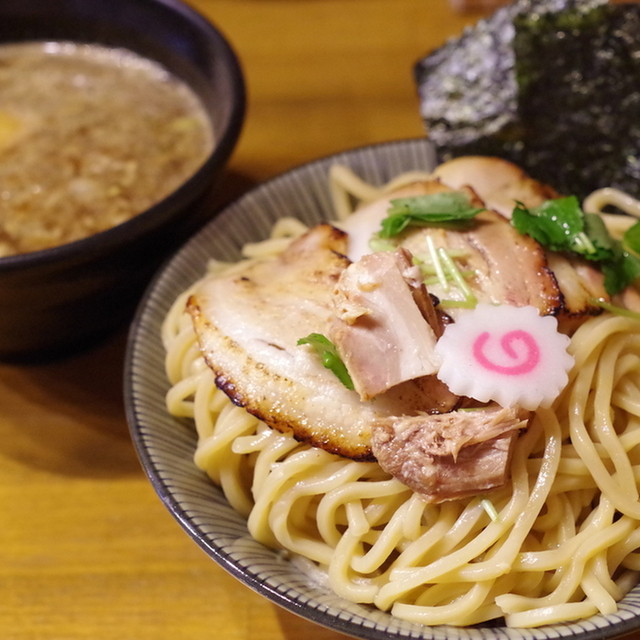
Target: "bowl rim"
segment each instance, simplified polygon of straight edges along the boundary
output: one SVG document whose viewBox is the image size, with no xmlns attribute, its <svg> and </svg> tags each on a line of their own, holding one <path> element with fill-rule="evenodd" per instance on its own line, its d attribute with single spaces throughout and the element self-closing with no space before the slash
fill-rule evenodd
<svg viewBox="0 0 640 640">
<path fill-rule="evenodd" d="M 222 59 L 223 65 L 229 72 L 230 82 L 230 116 L 221 136 L 215 138 L 213 148 L 196 172 L 165 198 L 126 221 L 115 226 L 74 241 L 35 251 L 0 257 L 0 273 L 5 273 L 44 266 L 64 260 L 78 259 L 89 254 L 101 255 L 122 244 L 131 242 L 163 223 L 173 210 L 173 205 L 189 198 L 193 188 L 225 164 L 237 143 L 243 126 L 246 112 L 247 90 L 243 70 L 238 55 L 229 40 L 219 27 L 198 11 L 180 0 L 142 0 L 148 4 L 156 4 L 175 12 L 200 31 L 215 48 L 217 56 Z M 206 191 L 206 185 L 199 190 L 199 196 Z"/>
<path fill-rule="evenodd" d="M 199 245 L 198 241 L 233 213 L 234 208 L 246 204 L 254 209 L 256 205 L 252 198 L 254 193 L 277 189 L 287 179 L 294 183 L 317 165 L 356 154 L 388 149 L 400 153 L 412 145 L 423 145 L 434 150 L 433 144 L 425 138 L 409 138 L 370 144 L 326 155 L 291 168 L 255 186 L 224 207 L 219 216 L 205 225 L 166 260 L 151 280 L 139 304 L 129 329 L 124 364 L 123 389 L 127 422 L 135 449 L 144 472 L 162 502 L 181 527 L 206 554 L 241 583 L 280 607 L 323 627 L 364 640 L 388 640 L 392 638 L 411 638 L 418 640 L 548 640 L 560 638 L 575 638 L 579 640 L 614 640 L 640 628 L 640 584 L 625 596 L 626 608 L 620 607 L 617 613 L 606 616 L 598 615 L 586 619 L 534 628 L 508 628 L 503 625 L 487 623 L 471 627 L 457 627 L 448 625 L 428 626 L 396 619 L 400 627 L 380 626 L 376 620 L 341 610 L 339 616 L 331 612 L 332 603 L 315 607 L 290 594 L 296 587 L 279 588 L 260 578 L 259 572 L 251 573 L 226 552 L 210 540 L 194 514 L 190 513 L 175 494 L 176 486 L 159 472 L 151 452 L 144 442 L 143 429 L 138 418 L 136 390 L 139 380 L 136 369 L 143 364 L 138 359 L 139 343 L 149 339 L 150 332 L 142 324 L 151 304 L 157 304 L 161 295 L 158 291 L 167 275 L 180 262 L 188 262 L 188 255 Z M 391 615 L 372 609 L 370 615 Z M 201 473 L 194 464 L 194 473 Z"/>
</svg>

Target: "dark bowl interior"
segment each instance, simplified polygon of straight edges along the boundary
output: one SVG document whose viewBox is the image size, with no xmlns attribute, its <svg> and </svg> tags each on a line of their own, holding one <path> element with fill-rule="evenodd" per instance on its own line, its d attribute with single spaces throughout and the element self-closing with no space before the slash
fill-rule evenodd
<svg viewBox="0 0 640 640">
<path fill-rule="evenodd" d="M 199 171 L 166 199 L 125 223 L 85 239 L 50 249 L 0 259 L 0 359 L 7 361 L 33 361 L 64 355 L 88 346 L 113 331 L 130 318 L 144 288 L 164 257 L 213 216 L 212 200 L 216 180 L 237 142 L 245 113 L 245 90 L 242 72 L 237 57 L 223 35 L 204 18 L 177 0 L 3 0 L 0 6 L 0 43 L 28 41 L 72 41 L 126 48 L 160 63 L 191 86 L 200 97 L 211 119 L 216 142 L 215 148 Z"/>
</svg>

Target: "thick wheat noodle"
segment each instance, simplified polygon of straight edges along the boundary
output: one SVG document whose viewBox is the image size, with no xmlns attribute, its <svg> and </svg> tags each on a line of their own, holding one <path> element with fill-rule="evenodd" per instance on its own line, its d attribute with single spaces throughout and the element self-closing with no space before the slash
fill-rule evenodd
<svg viewBox="0 0 640 640">
<path fill-rule="evenodd" d="M 598 213 L 602 213 L 607 206 L 613 206 L 618 208 L 624 212 L 635 218 L 640 218 L 640 202 L 628 194 L 620 190 L 606 186 L 591 193 L 584 201 L 583 206 L 586 211 Z"/>
<path fill-rule="evenodd" d="M 348 599 L 376 606 L 406 620 L 427 624 L 471 625 L 502 616 L 510 626 L 533 627 L 615 611 L 618 602 L 637 581 L 640 568 L 640 321 L 605 313 L 584 323 L 572 337 L 570 349 L 577 362 L 566 388 L 551 408 L 536 411 L 525 434 L 521 436 L 512 461 L 509 485 L 487 495 L 428 505 L 404 485 L 385 474 L 375 462 L 355 462 L 297 442 L 290 435 L 274 431 L 232 403 L 215 385 L 215 380 L 198 351 L 196 337 L 183 308 L 188 291 L 176 301 L 162 328 L 167 353 L 167 374 L 172 386 L 166 398 L 169 412 L 179 417 L 193 417 L 199 437 L 194 461 L 221 487 L 232 506 L 247 518 L 250 535 L 265 544 L 313 562 L 336 593 Z M 367 187 L 344 169 L 332 169 L 334 193 L 375 198 L 385 187 Z M 289 240 L 305 230 L 286 221 L 277 231 Z M 268 243 L 251 245 L 251 260 L 274 251 Z M 482 500 L 490 500 L 498 515 L 493 521 Z"/>
</svg>

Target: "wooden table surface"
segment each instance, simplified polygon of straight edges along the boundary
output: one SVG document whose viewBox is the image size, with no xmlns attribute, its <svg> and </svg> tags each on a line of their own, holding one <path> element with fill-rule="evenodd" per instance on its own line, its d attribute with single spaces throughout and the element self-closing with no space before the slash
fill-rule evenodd
<svg viewBox="0 0 640 640">
<path fill-rule="evenodd" d="M 127 336 L 125 330 L 89 352 L 63 361 L 37 366 L 0 365 L 0 640 L 103 640 L 196 640 L 212 638 L 228 640 L 279 639 L 335 640 L 344 637 L 279 609 L 226 574 L 191 541 L 165 509 L 143 473 L 130 440 L 121 397 L 123 355 Z M 424 135 L 411 73 L 413 63 L 480 15 L 453 13 L 447 0 L 192 0 L 192 4 L 220 27 L 233 44 L 244 66 L 249 93 L 246 125 L 222 186 L 222 197 L 229 197 L 248 181 L 260 181 L 307 160 L 363 144 Z"/>
</svg>

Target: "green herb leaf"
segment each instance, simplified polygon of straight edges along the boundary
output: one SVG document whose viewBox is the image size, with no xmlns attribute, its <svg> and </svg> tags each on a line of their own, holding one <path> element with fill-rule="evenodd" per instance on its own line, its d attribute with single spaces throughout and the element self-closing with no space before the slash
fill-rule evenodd
<svg viewBox="0 0 640 640">
<path fill-rule="evenodd" d="M 537 208 L 527 209 L 522 203 L 518 203 L 513 211 L 512 224 L 519 232 L 531 236 L 544 246 L 555 251 L 573 252 L 582 256 L 586 259 L 599 262 L 604 276 L 605 289 L 611 296 L 619 293 L 636 279 L 640 277 L 640 259 L 624 247 L 622 243 L 611 237 L 601 217 L 596 214 L 583 213 L 576 196 L 547 200 Z M 640 252 L 640 222 L 629 229 L 625 235 L 624 242 L 631 250 Z"/>
<path fill-rule="evenodd" d="M 601 262 L 601 268 L 604 275 L 604 284 L 606 290 L 611 296 L 621 292 L 635 280 L 640 277 L 640 259 L 636 256 L 628 252 L 618 243 L 614 249 L 612 257 Z"/>
<path fill-rule="evenodd" d="M 585 228 L 584 215 L 575 196 L 546 201 L 534 209 L 528 209 L 522 203 L 518 202 L 513 212 L 512 221 L 513 226 L 521 233 L 531 236 L 546 247 L 556 251 L 564 251 L 573 250 L 577 243 L 576 238 L 583 233 Z"/>
<path fill-rule="evenodd" d="M 297 343 L 299 345 L 307 344 L 311 346 L 320 357 L 324 367 L 332 371 L 347 389 L 354 390 L 353 382 L 344 363 L 340 357 L 334 344 L 323 335 L 318 333 L 310 333 L 307 337 L 299 339 Z"/>
<path fill-rule="evenodd" d="M 585 228 L 584 233 L 589 239 L 593 246 L 593 252 L 586 257 L 593 260 L 605 260 L 611 257 L 612 252 L 614 252 L 618 243 L 611 237 L 602 217 L 596 214 L 586 213 L 584 215 Z"/>
<path fill-rule="evenodd" d="M 640 254 L 640 221 L 631 226 L 624 234 L 623 239 L 623 245 L 630 250 L 636 253 Z"/>
<path fill-rule="evenodd" d="M 459 222 L 469 220 L 485 209 L 472 206 L 469 196 L 461 192 L 441 192 L 437 193 L 396 199 L 392 200 L 387 217 L 382 222 L 382 227 L 379 233 L 380 238 L 390 238 L 397 235 L 409 226 L 423 226 L 447 222 Z"/>
</svg>

